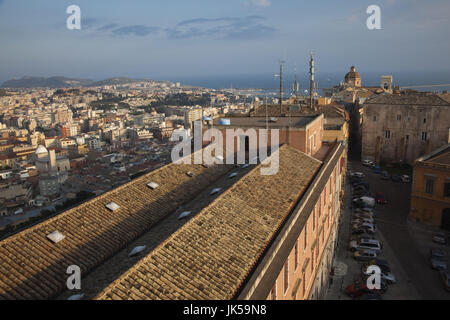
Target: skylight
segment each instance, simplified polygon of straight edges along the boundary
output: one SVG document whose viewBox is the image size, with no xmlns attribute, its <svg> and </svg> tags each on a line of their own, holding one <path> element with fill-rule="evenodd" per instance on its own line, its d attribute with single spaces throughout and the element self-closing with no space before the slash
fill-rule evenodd
<svg viewBox="0 0 450 320">
<path fill-rule="evenodd" d="M 192 212 L 190 211 L 185 211 L 183 212 L 179 215 L 178 220 L 180 220 L 184 218 L 189 216 L 189 214 L 190 216 Z"/>
<path fill-rule="evenodd" d="M 201 165 L 205 168 L 209 168 L 209 165 L 204 163 L 204 164 Z"/>
<path fill-rule="evenodd" d="M 84 294 L 78 294 L 70 296 L 67 300 L 81 300 L 84 296 Z"/>
<path fill-rule="evenodd" d="M 145 245 L 143 246 L 138 246 L 136 247 L 130 252 L 129 257 L 130 257 L 134 256 L 138 254 L 144 250 L 145 250 L 146 246 Z"/>
<path fill-rule="evenodd" d="M 147 184 L 148 187 L 152 189 L 156 189 L 159 185 L 158 184 L 154 182 L 151 182 Z"/>
<path fill-rule="evenodd" d="M 242 168 L 246 168 L 250 165 L 249 164 L 246 164 L 242 165 Z"/>
<path fill-rule="evenodd" d="M 120 206 L 113 202 L 111 202 L 107 204 L 106 207 L 108 209 L 113 212 L 119 209 L 120 207 Z"/>
<path fill-rule="evenodd" d="M 55 243 L 57 243 L 61 241 L 65 238 L 65 235 L 64 235 L 58 231 L 55 231 L 46 236 L 48 239 Z"/>
<path fill-rule="evenodd" d="M 231 173 L 229 176 L 230 179 L 235 177 L 239 174 L 237 173 Z"/>
<path fill-rule="evenodd" d="M 191 172 L 187 172 L 186 175 L 190 177 L 193 177 L 194 175 L 195 174 Z"/>
<path fill-rule="evenodd" d="M 224 160 L 223 156 L 219 155 L 214 158 L 218 159 L 219 161 L 223 161 Z"/>
<path fill-rule="evenodd" d="M 211 191 L 210 195 L 214 195 L 221 191 L 221 188 L 215 188 Z"/>
</svg>

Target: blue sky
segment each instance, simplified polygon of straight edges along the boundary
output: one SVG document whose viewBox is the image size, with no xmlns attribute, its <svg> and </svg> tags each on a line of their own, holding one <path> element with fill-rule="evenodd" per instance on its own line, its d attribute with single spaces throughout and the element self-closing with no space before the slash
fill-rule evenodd
<svg viewBox="0 0 450 320">
<path fill-rule="evenodd" d="M 351 65 L 356 65 L 359 71 L 383 73 L 405 71 L 450 71 L 450 44 L 448 33 L 450 29 L 450 0 L 347 0 L 343 1 L 333 0 L 307 1 L 301 0 L 73 0 L 0 0 L 0 37 L 2 45 L 0 52 L 0 81 L 27 75 L 40 76 L 59 75 L 95 79 L 100 79 L 112 76 L 124 76 L 163 79 L 191 76 L 274 73 L 280 58 L 287 61 L 286 68 L 292 71 L 295 63 L 300 73 L 307 71 L 308 55 L 312 49 L 316 54 L 318 72 L 346 72 Z M 66 25 L 66 8 L 73 4 L 81 6 L 82 30 L 67 30 Z M 382 30 L 368 30 L 366 26 L 366 8 L 374 4 L 381 6 Z"/>
</svg>

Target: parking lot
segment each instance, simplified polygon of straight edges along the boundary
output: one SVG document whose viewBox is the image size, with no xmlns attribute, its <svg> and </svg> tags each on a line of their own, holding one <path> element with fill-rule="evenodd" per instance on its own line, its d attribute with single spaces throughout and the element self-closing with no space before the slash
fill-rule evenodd
<svg viewBox="0 0 450 320">
<path fill-rule="evenodd" d="M 411 184 L 380 179 L 380 175 L 375 174 L 371 168 L 362 166 L 359 162 L 349 162 L 349 171 L 365 173 L 364 180 L 369 183 L 370 196 L 374 196 L 378 192 L 382 192 L 389 204 L 375 206 L 375 222 L 377 229 L 374 237 L 382 243 L 383 247 L 380 256 L 389 262 L 390 268 L 397 280 L 396 284 L 389 285 L 386 293 L 382 295 L 382 299 L 450 299 L 450 293 L 445 290 L 438 271 L 431 270 L 430 253 L 430 247 L 442 247 L 450 257 L 450 246 L 432 244 L 431 237 L 437 230 L 408 220 L 410 201 L 410 192 Z M 335 261 L 335 273 L 333 282 L 328 293 L 327 299 L 351 299 L 344 294 L 345 287 L 361 276 L 361 269 L 362 263 L 353 260 L 353 253 L 348 250 L 351 235 L 352 199 L 352 186 L 347 183 L 345 211 L 341 222 L 337 254 Z"/>
</svg>

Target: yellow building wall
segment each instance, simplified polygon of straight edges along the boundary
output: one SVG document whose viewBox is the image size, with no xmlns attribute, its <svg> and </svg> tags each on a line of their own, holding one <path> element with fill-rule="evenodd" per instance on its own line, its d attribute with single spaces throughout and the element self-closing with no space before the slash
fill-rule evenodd
<svg viewBox="0 0 450 320">
<path fill-rule="evenodd" d="M 450 197 L 444 197 L 444 185 L 446 181 L 446 178 L 450 178 L 450 173 L 448 170 L 444 170 L 433 168 L 428 168 L 420 167 L 416 165 L 414 169 L 414 174 L 413 189 L 411 195 L 411 201 L 410 218 L 416 221 L 431 224 L 440 227 L 442 220 L 442 214 L 443 210 L 450 207 Z M 432 195 L 425 192 L 426 179 L 426 175 L 432 175 L 436 177 L 434 184 L 434 192 Z"/>
</svg>

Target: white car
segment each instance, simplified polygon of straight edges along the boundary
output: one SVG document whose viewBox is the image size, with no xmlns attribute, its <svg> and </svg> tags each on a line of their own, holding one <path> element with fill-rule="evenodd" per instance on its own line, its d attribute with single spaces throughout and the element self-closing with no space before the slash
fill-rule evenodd
<svg viewBox="0 0 450 320">
<path fill-rule="evenodd" d="M 377 252 L 381 251 L 381 244 L 378 240 L 374 239 L 362 238 L 358 241 L 354 241 L 356 240 L 350 241 L 349 248 L 349 250 L 354 252 L 355 251 L 369 250 Z"/>
<path fill-rule="evenodd" d="M 365 166 L 374 166 L 374 162 L 370 160 L 364 160 L 363 162 L 362 160 L 362 165 Z"/>
<path fill-rule="evenodd" d="M 402 175 L 400 178 L 403 183 L 410 183 L 411 181 L 411 180 L 410 176 L 406 175 Z"/>
</svg>

